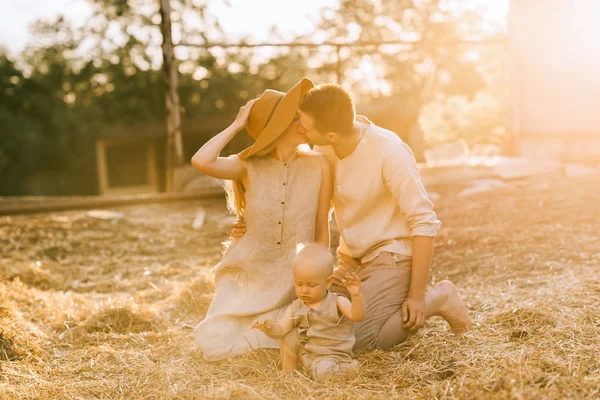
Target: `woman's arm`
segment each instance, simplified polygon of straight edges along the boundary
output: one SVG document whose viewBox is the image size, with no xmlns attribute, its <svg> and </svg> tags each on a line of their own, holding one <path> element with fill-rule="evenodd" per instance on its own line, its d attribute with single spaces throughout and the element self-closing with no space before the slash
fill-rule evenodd
<svg viewBox="0 0 600 400">
<path fill-rule="evenodd" d="M 211 139 L 199 149 L 192 158 L 191 162 L 194 167 L 206 174 L 215 178 L 233 180 L 241 180 L 245 178 L 246 174 L 246 163 L 236 155 L 225 157 L 219 157 L 220 153 L 230 140 L 243 129 L 247 122 L 250 111 L 255 100 L 251 100 L 241 108 L 234 122 L 226 129 Z"/>
<path fill-rule="evenodd" d="M 324 245 L 329 249 L 330 243 L 329 223 L 331 207 L 331 201 L 333 186 L 333 181 L 332 170 L 327 159 L 323 156 L 322 176 L 322 180 L 319 195 L 316 222 L 315 241 Z"/>
</svg>

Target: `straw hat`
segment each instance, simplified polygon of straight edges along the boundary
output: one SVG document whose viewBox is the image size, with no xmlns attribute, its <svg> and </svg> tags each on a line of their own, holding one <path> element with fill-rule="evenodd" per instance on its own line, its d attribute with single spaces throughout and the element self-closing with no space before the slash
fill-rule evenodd
<svg viewBox="0 0 600 400">
<path fill-rule="evenodd" d="M 286 93 L 268 89 L 259 97 L 252 107 L 246 127 L 250 135 L 255 139 L 255 143 L 238 154 L 238 156 L 245 159 L 265 148 L 279 137 L 294 119 L 299 101 L 304 94 L 314 87 L 313 82 L 307 78 L 303 78 L 299 82 Z"/>
</svg>

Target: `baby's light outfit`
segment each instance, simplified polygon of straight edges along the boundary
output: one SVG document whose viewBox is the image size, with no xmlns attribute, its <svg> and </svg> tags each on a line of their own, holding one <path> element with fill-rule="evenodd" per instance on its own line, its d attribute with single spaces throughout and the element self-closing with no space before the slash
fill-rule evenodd
<svg viewBox="0 0 600 400">
<path fill-rule="evenodd" d="M 329 376 L 341 374 L 355 366 L 352 349 L 355 343 L 354 328 L 354 323 L 338 311 L 337 302 L 338 294 L 328 292 L 327 296 L 316 309 L 309 308 L 300 298 L 291 303 L 292 314 L 297 320 L 297 327 L 286 336 L 285 340 L 288 347 L 297 353 L 305 371 L 315 380 L 323 379 Z"/>
</svg>

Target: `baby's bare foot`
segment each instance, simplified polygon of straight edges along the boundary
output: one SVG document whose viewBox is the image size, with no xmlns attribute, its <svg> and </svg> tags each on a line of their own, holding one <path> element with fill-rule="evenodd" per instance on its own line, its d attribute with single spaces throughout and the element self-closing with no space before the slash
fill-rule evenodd
<svg viewBox="0 0 600 400">
<path fill-rule="evenodd" d="M 472 323 L 468 313 L 467 307 L 463 303 L 460 298 L 457 290 L 454 284 L 449 281 L 442 281 L 437 285 L 436 289 L 440 290 L 442 295 L 446 298 L 440 309 L 438 314 L 448 322 L 452 331 L 456 334 L 463 334 L 470 330 Z"/>
</svg>

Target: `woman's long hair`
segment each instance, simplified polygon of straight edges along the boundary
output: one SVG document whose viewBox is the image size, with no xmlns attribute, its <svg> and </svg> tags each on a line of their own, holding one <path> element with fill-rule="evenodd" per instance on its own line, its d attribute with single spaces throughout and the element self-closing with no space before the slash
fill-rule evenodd
<svg viewBox="0 0 600 400">
<path fill-rule="evenodd" d="M 228 181 L 230 180 L 224 182 L 224 188 L 226 192 L 227 205 L 230 212 L 236 214 L 239 220 L 243 220 L 246 204 L 245 190 L 241 180 Z M 249 157 L 264 157 L 273 151 L 277 144 L 277 140 L 275 140 L 266 147 Z"/>
</svg>

